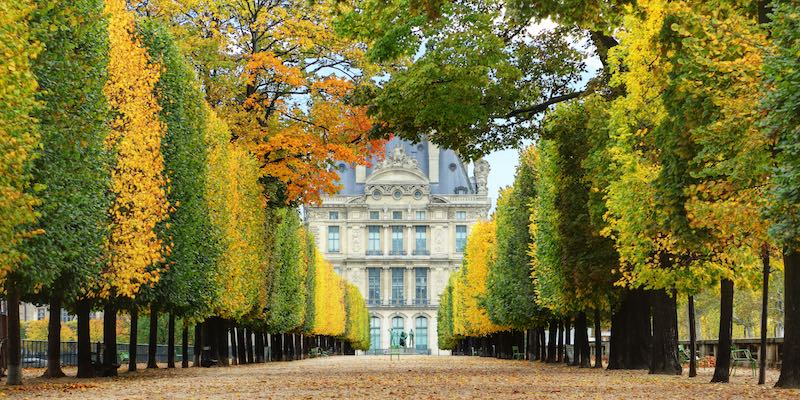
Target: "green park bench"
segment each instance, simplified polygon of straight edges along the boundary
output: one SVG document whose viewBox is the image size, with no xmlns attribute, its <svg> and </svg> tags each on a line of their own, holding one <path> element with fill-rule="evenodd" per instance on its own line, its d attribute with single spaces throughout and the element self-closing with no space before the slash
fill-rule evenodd
<svg viewBox="0 0 800 400">
<path fill-rule="evenodd" d="M 401 350 L 399 346 L 391 346 L 389 350 L 390 360 L 391 361 L 396 354 L 398 361 L 400 358 Z"/>
<path fill-rule="evenodd" d="M 328 352 L 327 352 L 320 347 L 314 347 L 309 350 L 309 355 L 311 358 L 320 357 L 326 357 L 328 356 Z"/>
<path fill-rule="evenodd" d="M 731 349 L 731 375 L 735 375 L 735 371 L 738 364 L 743 363 L 748 364 L 751 369 L 752 376 L 755 376 L 756 372 L 756 359 L 752 355 L 749 349 Z"/>
<path fill-rule="evenodd" d="M 525 358 L 525 354 L 519 351 L 519 347 L 517 346 L 512 346 L 512 358 L 516 360 L 524 360 Z"/>
</svg>

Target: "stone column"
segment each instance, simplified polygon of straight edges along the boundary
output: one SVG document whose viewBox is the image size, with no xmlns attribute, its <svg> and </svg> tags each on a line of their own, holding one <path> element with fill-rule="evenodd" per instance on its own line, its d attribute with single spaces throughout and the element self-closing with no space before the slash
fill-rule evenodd
<svg viewBox="0 0 800 400">
<path fill-rule="evenodd" d="M 383 225 L 382 233 L 381 243 L 383 251 L 383 255 L 385 256 L 389 254 L 391 233 L 390 235 L 390 229 L 391 229 L 389 225 Z"/>
<path fill-rule="evenodd" d="M 413 227 L 413 225 L 409 224 L 410 225 L 406 225 L 406 234 L 404 246 L 406 250 L 406 255 L 411 255 L 412 254 L 414 238 Z"/>
<path fill-rule="evenodd" d="M 412 305 L 413 303 L 415 292 L 415 287 L 414 270 L 413 266 L 406 266 L 405 274 L 406 296 L 406 304 Z"/>
<path fill-rule="evenodd" d="M 387 266 L 383 264 L 381 272 L 381 278 L 382 284 L 381 293 L 382 303 L 388 303 L 391 298 L 391 269 Z"/>
</svg>

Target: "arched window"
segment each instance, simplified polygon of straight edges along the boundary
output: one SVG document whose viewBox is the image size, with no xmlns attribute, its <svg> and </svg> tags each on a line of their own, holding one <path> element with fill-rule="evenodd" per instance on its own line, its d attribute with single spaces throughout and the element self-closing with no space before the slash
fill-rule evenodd
<svg viewBox="0 0 800 400">
<path fill-rule="evenodd" d="M 428 319 L 424 316 L 419 316 L 416 318 L 415 341 L 415 348 L 418 350 L 428 350 Z"/>
<path fill-rule="evenodd" d="M 370 319 L 370 350 L 380 349 L 381 343 L 381 322 L 380 318 L 376 316 L 372 316 Z"/>
</svg>

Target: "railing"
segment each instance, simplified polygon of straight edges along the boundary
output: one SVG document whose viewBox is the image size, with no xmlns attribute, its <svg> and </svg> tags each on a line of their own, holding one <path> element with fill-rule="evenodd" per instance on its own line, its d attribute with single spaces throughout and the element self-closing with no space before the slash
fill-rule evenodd
<svg viewBox="0 0 800 400">
<path fill-rule="evenodd" d="M 367 305 L 371 307 L 394 307 L 417 306 L 431 306 L 430 299 L 407 299 L 391 299 L 384 301 L 380 299 L 367 299 Z"/>
<path fill-rule="evenodd" d="M 383 251 L 381 250 L 367 250 L 366 253 L 367 256 L 379 256 L 383 255 Z"/>
<path fill-rule="evenodd" d="M 391 306 L 401 306 L 406 305 L 405 299 L 403 298 L 392 298 L 394 299 L 390 299 L 389 304 Z"/>
<path fill-rule="evenodd" d="M 22 366 L 25 368 L 45 368 L 47 365 L 47 341 L 22 340 Z M 78 361 L 77 354 L 77 342 L 61 342 L 61 362 L 62 366 L 76 366 Z M 127 362 L 127 358 L 130 353 L 130 346 L 127 344 L 117 344 L 117 353 L 119 362 Z M 147 362 L 148 354 L 148 344 L 137 344 L 137 363 L 143 363 Z M 166 363 L 168 354 L 168 345 L 158 345 L 156 355 L 157 362 Z M 97 354 L 103 351 L 103 346 L 101 342 L 91 343 L 92 359 L 97 359 Z M 182 361 L 181 346 L 176 344 L 176 362 Z M 193 346 L 190 346 L 188 355 L 190 359 L 193 357 Z"/>
<path fill-rule="evenodd" d="M 402 256 L 406 255 L 406 251 L 404 250 L 392 250 L 388 253 L 391 255 L 396 256 Z"/>
<path fill-rule="evenodd" d="M 401 348 L 399 349 L 394 349 L 395 351 L 399 350 L 400 354 L 405 355 L 431 355 L 431 349 L 427 348 L 422 349 L 412 348 Z M 388 355 L 390 349 L 385 349 L 377 348 L 375 349 L 370 349 L 365 351 L 363 355 Z"/>
<path fill-rule="evenodd" d="M 430 251 L 427 249 L 416 249 L 412 251 L 412 255 L 421 255 L 426 256 L 430 255 Z"/>
</svg>

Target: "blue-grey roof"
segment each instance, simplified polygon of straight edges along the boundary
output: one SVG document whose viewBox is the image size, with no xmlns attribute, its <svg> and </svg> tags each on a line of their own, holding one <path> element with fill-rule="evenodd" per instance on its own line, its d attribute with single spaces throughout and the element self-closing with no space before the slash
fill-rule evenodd
<svg viewBox="0 0 800 400">
<path fill-rule="evenodd" d="M 463 190 L 467 193 L 472 194 L 476 192 L 475 184 L 469 176 L 465 165 L 453 150 L 446 149 L 439 149 L 439 171 L 438 182 L 431 184 L 431 194 L 455 194 L 457 189 Z M 430 169 L 428 156 L 430 150 L 428 142 L 416 144 L 397 138 L 392 138 L 385 146 L 386 154 L 390 154 L 397 146 L 402 146 L 406 154 L 416 159 L 423 173 L 428 177 Z M 356 177 L 355 166 L 342 163 L 339 167 L 339 175 L 342 188 L 338 193 L 342 195 L 355 195 L 364 194 L 364 183 L 356 183 Z M 374 167 L 368 167 L 366 173 L 367 178 L 373 172 Z M 373 161 L 373 165 L 378 164 Z"/>
</svg>

